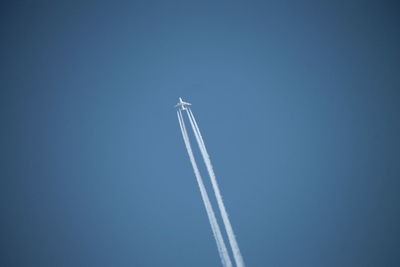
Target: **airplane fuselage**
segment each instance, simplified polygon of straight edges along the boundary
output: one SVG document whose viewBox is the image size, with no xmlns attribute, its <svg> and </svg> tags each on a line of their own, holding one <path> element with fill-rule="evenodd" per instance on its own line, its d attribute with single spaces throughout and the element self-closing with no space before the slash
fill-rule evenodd
<svg viewBox="0 0 400 267">
<path fill-rule="evenodd" d="M 177 107 L 181 107 L 181 110 L 187 110 L 186 106 L 191 105 L 191 103 L 185 102 L 183 101 L 181 97 L 179 97 L 179 102 L 174 106 Z"/>
</svg>

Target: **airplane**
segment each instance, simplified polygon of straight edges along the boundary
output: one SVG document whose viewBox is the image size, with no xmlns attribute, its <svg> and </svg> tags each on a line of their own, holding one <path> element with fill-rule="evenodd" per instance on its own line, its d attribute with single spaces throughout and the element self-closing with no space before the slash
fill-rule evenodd
<svg viewBox="0 0 400 267">
<path fill-rule="evenodd" d="M 188 109 L 184 106 L 191 105 L 193 104 L 186 102 L 183 101 L 181 97 L 179 97 L 179 102 L 174 106 L 176 107 L 181 106 L 181 110 L 185 110 Z"/>
</svg>

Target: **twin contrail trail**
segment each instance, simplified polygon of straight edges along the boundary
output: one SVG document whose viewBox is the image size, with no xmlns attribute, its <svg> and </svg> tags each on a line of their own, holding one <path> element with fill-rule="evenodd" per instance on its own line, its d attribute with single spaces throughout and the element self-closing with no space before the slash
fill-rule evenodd
<svg viewBox="0 0 400 267">
<path fill-rule="evenodd" d="M 195 136 L 203 158 L 207 168 L 218 205 L 228 238 L 233 254 L 237 267 L 244 267 L 244 262 L 231 224 L 225 206 L 223 202 L 222 197 L 211 162 L 209 155 L 206 149 L 205 144 L 196 121 L 190 109 L 188 107 L 187 111 L 189 119 L 191 125 L 194 130 Z"/>
<path fill-rule="evenodd" d="M 212 230 L 214 236 L 217 244 L 217 246 L 223 266 L 227 267 L 231 267 L 232 265 L 231 261 L 218 224 L 210 201 L 197 165 L 193 154 L 183 118 L 181 111 L 179 110 L 177 113 L 180 126 L 185 145 L 192 165 L 201 194 L 206 210 Z"/>
<path fill-rule="evenodd" d="M 192 104 L 185 102 L 180 98 L 180 103 L 176 106 L 182 106 L 182 110 L 186 110 L 193 131 L 208 172 L 218 205 L 231 248 L 235 262 L 237 267 L 244 267 L 244 262 L 236 239 L 225 207 L 222 198 L 220 191 L 212 165 L 212 164 L 199 128 L 193 114 L 189 108 L 184 106 Z M 178 110 L 178 117 L 183 137 L 194 171 L 207 212 L 217 245 L 220 254 L 221 260 L 224 266 L 231 266 L 232 264 L 217 222 L 209 199 L 192 151 L 189 139 L 184 122 L 181 110 Z"/>
</svg>

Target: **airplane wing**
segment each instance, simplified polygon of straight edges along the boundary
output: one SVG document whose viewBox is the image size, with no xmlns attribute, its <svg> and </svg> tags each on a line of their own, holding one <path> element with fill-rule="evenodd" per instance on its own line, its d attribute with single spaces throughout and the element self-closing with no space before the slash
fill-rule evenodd
<svg viewBox="0 0 400 267">
<path fill-rule="evenodd" d="M 182 106 L 182 109 L 185 110 L 185 105 L 191 105 L 191 103 L 185 102 L 180 98 L 179 97 L 179 101 L 175 106 L 175 107 Z"/>
</svg>

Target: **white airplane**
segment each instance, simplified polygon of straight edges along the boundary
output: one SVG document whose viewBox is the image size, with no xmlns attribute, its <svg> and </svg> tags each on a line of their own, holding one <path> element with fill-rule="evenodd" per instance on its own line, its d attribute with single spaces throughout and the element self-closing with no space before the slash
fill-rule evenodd
<svg viewBox="0 0 400 267">
<path fill-rule="evenodd" d="M 174 106 L 177 107 L 181 106 L 181 110 L 185 110 L 188 109 L 184 106 L 191 105 L 191 103 L 185 102 L 183 101 L 181 97 L 179 97 L 179 102 Z"/>
</svg>

